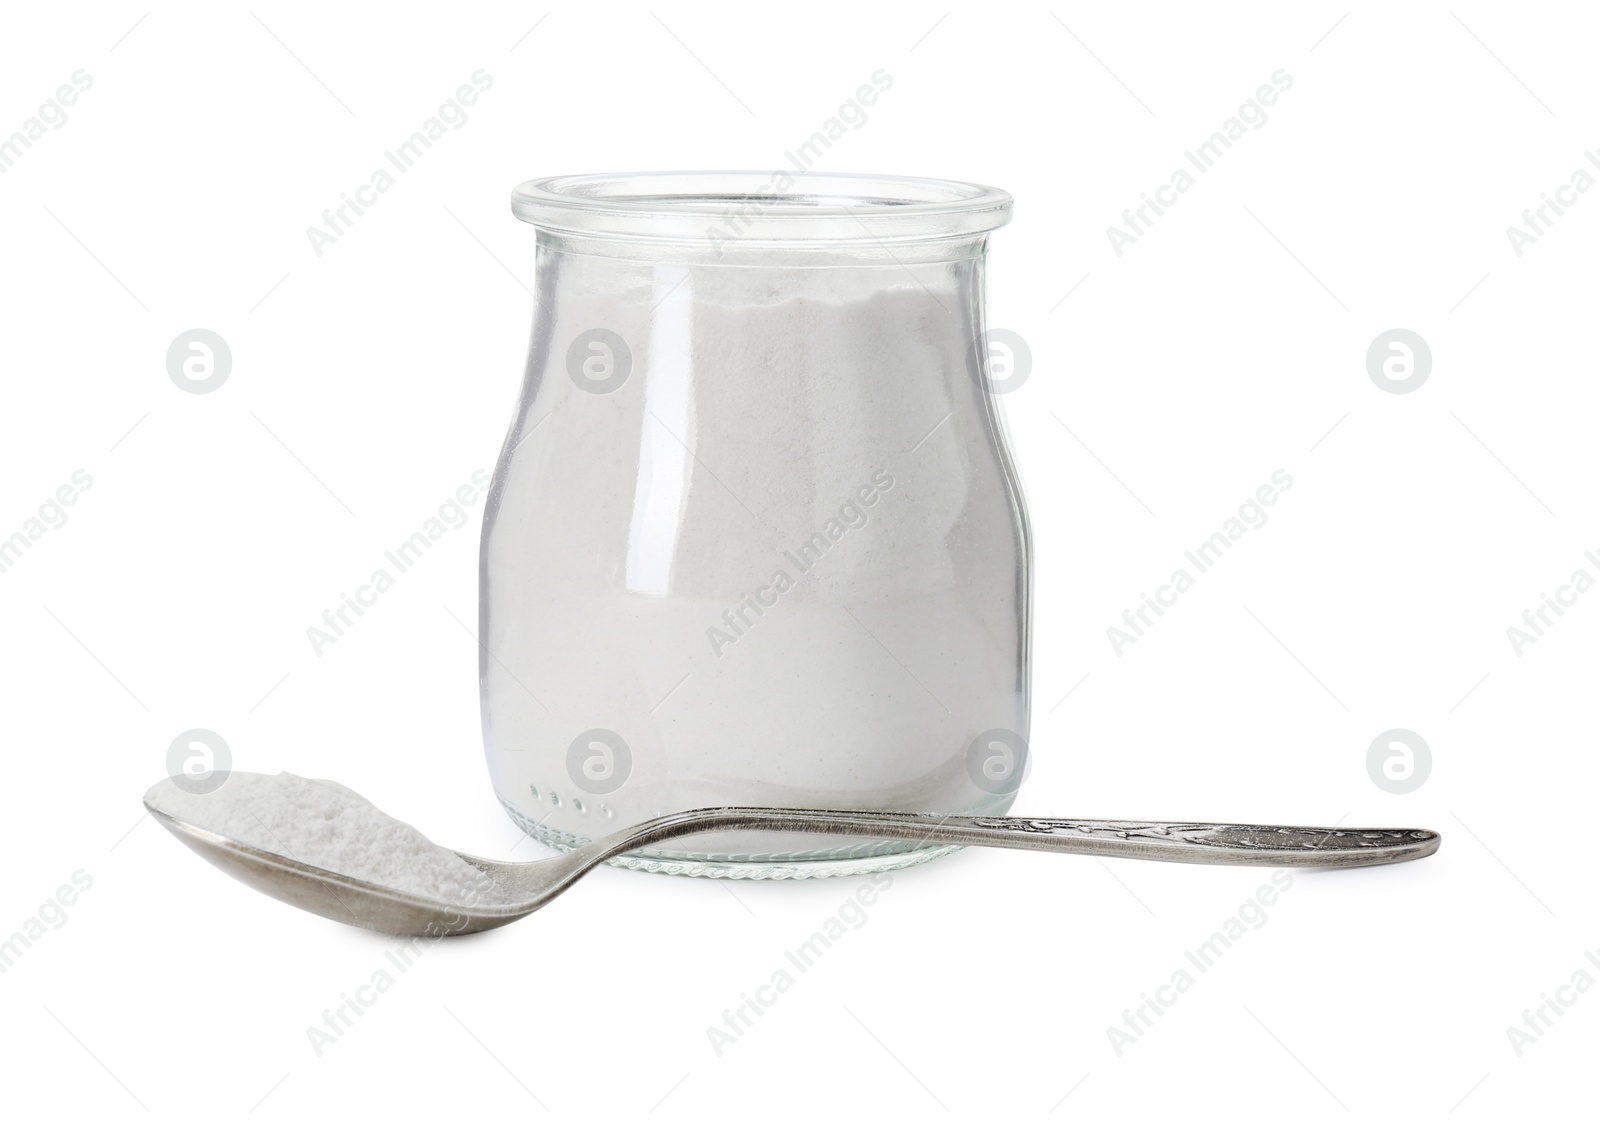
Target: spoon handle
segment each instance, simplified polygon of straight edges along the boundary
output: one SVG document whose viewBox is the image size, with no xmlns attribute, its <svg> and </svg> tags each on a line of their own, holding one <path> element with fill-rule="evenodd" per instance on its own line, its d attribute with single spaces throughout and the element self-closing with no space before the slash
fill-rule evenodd
<svg viewBox="0 0 1600 1125">
<path fill-rule="evenodd" d="M 714 830 L 777 830 L 915 841 L 919 844 L 984 846 L 1202 864 L 1311 867 L 1351 867 L 1395 863 L 1429 856 L 1440 846 L 1440 834 L 1429 830 L 1249 825 L 1215 823 L 954 816 L 886 812 L 721 808 L 666 815 L 608 840 L 607 858 L 667 839 Z"/>
</svg>

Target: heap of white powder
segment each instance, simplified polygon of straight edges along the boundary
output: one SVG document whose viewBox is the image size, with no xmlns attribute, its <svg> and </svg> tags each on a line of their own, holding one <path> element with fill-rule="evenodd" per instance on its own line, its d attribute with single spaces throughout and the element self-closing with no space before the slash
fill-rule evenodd
<svg viewBox="0 0 1600 1125">
<path fill-rule="evenodd" d="M 332 781 L 307 779 L 287 772 L 272 775 L 232 772 L 214 792 L 189 792 L 169 778 L 157 783 L 144 797 L 150 807 L 194 827 L 318 868 L 426 898 L 464 905 L 502 900 L 489 877 L 451 851 L 434 844 L 414 828 L 391 817 L 351 790 Z"/>
</svg>

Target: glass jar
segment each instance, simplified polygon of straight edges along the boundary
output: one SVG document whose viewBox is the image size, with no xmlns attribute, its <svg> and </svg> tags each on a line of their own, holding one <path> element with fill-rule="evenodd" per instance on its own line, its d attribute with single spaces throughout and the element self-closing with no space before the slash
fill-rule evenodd
<svg viewBox="0 0 1600 1125">
<path fill-rule="evenodd" d="M 1029 714 L 1030 549 L 1027 517 L 1005 437 L 984 323 L 984 258 L 988 233 L 1009 220 L 1010 196 L 991 188 L 954 182 L 821 174 L 702 173 L 554 177 L 519 185 L 512 211 L 537 228 L 536 304 L 526 377 L 486 504 L 480 564 L 481 688 L 486 753 L 495 790 L 512 819 L 539 840 L 563 849 L 669 811 L 731 805 L 999 814 L 1009 808 L 1026 761 Z M 686 839 L 618 861 L 650 870 L 733 877 L 804 877 L 902 868 L 949 849 L 796 834 L 724 833 Z"/>
</svg>

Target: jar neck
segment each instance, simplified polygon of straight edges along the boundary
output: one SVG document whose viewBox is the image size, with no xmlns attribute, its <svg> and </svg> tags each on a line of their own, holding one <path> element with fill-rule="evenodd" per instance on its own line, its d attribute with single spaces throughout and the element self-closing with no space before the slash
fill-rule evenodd
<svg viewBox="0 0 1600 1125">
<path fill-rule="evenodd" d="M 669 266 L 786 269 L 930 265 L 982 258 L 987 248 L 988 234 L 881 241 L 799 242 L 777 243 L 741 237 L 736 233 L 714 229 L 702 240 L 673 240 L 646 238 L 587 237 L 541 230 L 537 233 L 539 254 L 579 255 Z"/>
</svg>

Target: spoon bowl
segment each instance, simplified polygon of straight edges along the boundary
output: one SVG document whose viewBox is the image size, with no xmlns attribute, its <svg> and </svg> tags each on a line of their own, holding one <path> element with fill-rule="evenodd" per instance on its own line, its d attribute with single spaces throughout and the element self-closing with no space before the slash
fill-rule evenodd
<svg viewBox="0 0 1600 1125">
<path fill-rule="evenodd" d="M 528 914 L 538 906 L 481 903 L 467 908 L 383 886 L 314 866 L 244 843 L 188 823 L 146 805 L 148 811 L 160 824 L 206 861 L 257 891 L 316 915 L 363 928 L 394 934 L 438 935 L 468 933 L 504 925 Z M 463 855 L 462 859 L 494 878 L 494 862 Z"/>
</svg>

